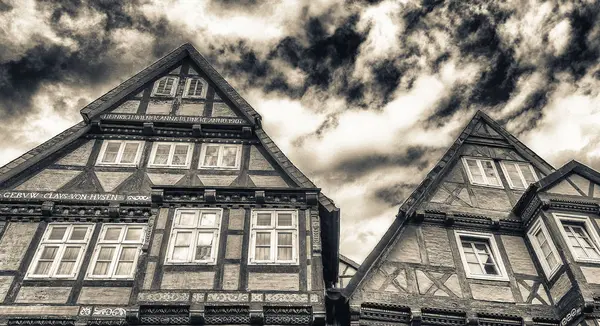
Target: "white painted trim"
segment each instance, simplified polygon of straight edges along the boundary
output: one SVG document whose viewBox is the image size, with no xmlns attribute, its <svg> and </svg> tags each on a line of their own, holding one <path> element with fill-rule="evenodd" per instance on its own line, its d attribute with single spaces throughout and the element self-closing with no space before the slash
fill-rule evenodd
<svg viewBox="0 0 600 326">
<path fill-rule="evenodd" d="M 153 87 L 151 95 L 152 97 L 156 96 L 157 97 L 174 97 L 176 93 L 176 91 L 178 87 L 179 81 L 179 77 L 173 76 L 165 76 L 155 81 Z M 173 86 L 169 94 L 157 94 L 158 86 L 160 81 L 168 78 L 172 78 L 174 79 Z"/>
<path fill-rule="evenodd" d="M 184 98 L 190 98 L 205 99 L 207 94 L 208 84 L 206 80 L 200 77 L 187 77 L 186 79 L 184 92 L 183 97 Z M 202 93 L 201 95 L 191 95 L 189 94 L 189 90 L 191 83 L 192 80 L 198 80 L 203 84 Z"/>
<path fill-rule="evenodd" d="M 86 274 L 86 279 L 92 280 L 133 279 L 136 271 L 138 262 L 146 231 L 146 225 L 137 223 L 131 223 L 127 224 L 119 223 L 120 224 L 112 223 L 110 224 L 103 224 L 99 236 L 97 243 L 94 249 L 88 270 Z M 107 275 L 94 275 L 93 273 L 100 251 L 102 247 L 113 247 L 115 250 L 109 266 Z M 123 249 L 124 248 L 134 248 L 136 251 L 130 274 L 126 275 L 115 275 L 116 270 L 119 258 Z M 119 237 L 117 240 L 103 240 L 108 228 L 114 228 L 116 227 L 121 229 Z M 130 228 L 137 228 L 141 229 L 140 238 L 136 240 L 125 241 L 125 235 Z"/>
<path fill-rule="evenodd" d="M 594 245 L 600 254 L 600 238 L 589 216 L 581 215 L 570 214 L 560 213 L 551 213 L 554 217 L 562 236 L 568 247 L 574 260 L 578 262 L 596 263 L 600 263 L 600 259 L 586 258 L 578 257 L 575 252 L 569 240 L 563 225 L 561 221 L 568 221 L 582 223 L 584 224 L 585 231 L 587 232 Z"/>
<path fill-rule="evenodd" d="M 562 260 L 554 243 L 546 226 L 541 217 L 538 217 L 537 221 L 535 221 L 530 229 L 527 234 L 528 237 L 540 264 L 548 280 L 549 280 L 553 277 L 563 264 Z M 536 236 L 534 235 L 539 232 L 542 232 L 547 241 L 549 246 L 552 253 L 555 257 L 557 262 L 557 265 L 553 267 L 549 266 L 548 261 L 547 261 Z"/>
<path fill-rule="evenodd" d="M 459 230 L 455 230 L 454 232 L 464 270 L 467 278 L 476 279 L 502 281 L 509 281 L 508 275 L 493 234 Z M 491 251 L 491 253 L 499 273 L 499 275 L 476 274 L 472 274 L 468 265 L 462 245 L 461 237 L 475 238 L 487 241 Z"/>
<path fill-rule="evenodd" d="M 194 144 L 192 143 L 168 142 L 154 142 L 152 146 L 150 157 L 148 161 L 148 168 L 162 168 L 185 169 L 189 169 L 191 165 L 191 162 L 193 154 Z M 188 149 L 185 161 L 185 165 L 173 165 L 172 161 L 174 157 L 175 149 L 176 145 L 187 145 Z M 156 155 L 157 149 L 159 145 L 169 145 L 169 152 L 167 162 L 166 164 L 157 164 L 153 163 Z"/>
<path fill-rule="evenodd" d="M 202 143 L 200 157 L 198 164 L 198 169 L 224 170 L 239 170 L 241 165 L 242 144 L 231 144 L 209 143 Z M 225 146 L 237 146 L 236 159 L 235 166 L 230 167 L 222 166 L 223 153 Z M 219 146 L 218 154 L 217 163 L 215 166 L 207 166 L 203 165 L 205 159 L 207 147 L 210 146 Z"/>
<path fill-rule="evenodd" d="M 493 188 L 504 189 L 504 186 L 500 177 L 494 161 L 490 158 L 472 157 L 466 156 L 462 157 L 463 166 L 467 173 L 469 180 L 472 185 L 484 186 Z M 484 183 L 475 182 L 472 175 L 467 163 L 467 159 L 476 161 L 479 169 L 484 179 Z M 485 174 L 485 170 L 484 170 L 482 165 L 482 161 L 486 161 L 491 162 L 495 175 L 497 181 L 499 185 L 490 184 L 488 178 Z"/>
<path fill-rule="evenodd" d="M 56 222 L 48 224 L 41 241 L 40 241 L 25 277 L 26 280 L 31 279 L 61 279 L 72 280 L 76 279 L 82 264 L 91 236 L 92 236 L 95 225 L 90 223 L 68 223 Z M 56 273 L 60 264 L 66 247 L 76 247 L 80 247 L 77 259 L 73 268 L 73 273 L 68 275 L 57 275 Z M 48 274 L 44 275 L 39 275 L 33 274 L 34 272 L 43 250 L 47 246 L 54 246 L 58 247 L 57 253 L 53 260 Z M 68 226 L 62 240 L 49 240 L 50 231 L 57 226 Z M 74 227 L 87 227 L 87 230 L 83 240 L 69 240 L 69 239 Z"/>
<path fill-rule="evenodd" d="M 139 164 L 141 156 L 144 146 L 144 141 L 115 140 L 103 140 L 101 148 L 95 164 L 97 166 L 116 166 L 137 167 Z M 138 144 L 136 155 L 133 163 L 120 163 L 122 158 L 125 146 L 129 143 L 134 143 Z M 116 157 L 115 162 L 111 163 L 102 161 L 109 143 L 118 143 L 120 147 Z"/>
<path fill-rule="evenodd" d="M 299 265 L 299 250 L 298 227 L 298 211 L 291 209 L 254 209 L 251 213 L 250 247 L 248 261 L 248 265 Z M 270 260 L 259 260 L 255 259 L 256 235 L 258 232 L 270 233 Z M 279 260 L 277 257 L 277 251 L 278 233 L 292 233 L 292 260 Z M 290 213 L 292 214 L 292 226 L 277 226 L 277 214 L 281 212 Z M 256 223 L 258 213 L 271 213 L 271 224 L 268 226 L 258 226 Z"/>
<path fill-rule="evenodd" d="M 534 168 L 531 164 L 527 162 L 514 161 L 502 160 L 500 164 L 502 171 L 508 183 L 510 188 L 513 189 L 521 190 L 525 189 L 529 186 L 526 182 L 525 178 L 522 173 L 521 169 L 519 168 L 519 164 L 527 164 L 534 178 L 535 182 L 539 180 Z M 505 164 L 513 164 L 517 166 L 517 171 L 520 178 L 521 186 L 515 185 L 510 177 L 506 168 Z"/>
<path fill-rule="evenodd" d="M 211 208 L 193 209 L 183 208 L 181 209 L 176 209 L 170 234 L 167 249 L 167 253 L 165 259 L 165 265 L 195 265 L 199 264 L 208 265 L 215 265 L 217 262 L 219 247 L 223 212 L 223 208 Z M 191 239 L 187 260 L 173 260 L 172 257 L 175 245 L 175 235 L 181 232 L 187 232 L 191 233 Z M 194 260 L 195 254 L 197 248 L 196 244 L 198 240 L 198 233 L 209 233 L 213 232 L 213 239 L 211 252 L 211 256 L 209 260 Z M 182 212 L 193 212 L 194 214 L 195 222 L 193 226 L 178 226 L 177 223 L 179 217 Z M 215 225 L 211 226 L 200 226 L 200 219 L 203 212 L 216 213 Z"/>
</svg>

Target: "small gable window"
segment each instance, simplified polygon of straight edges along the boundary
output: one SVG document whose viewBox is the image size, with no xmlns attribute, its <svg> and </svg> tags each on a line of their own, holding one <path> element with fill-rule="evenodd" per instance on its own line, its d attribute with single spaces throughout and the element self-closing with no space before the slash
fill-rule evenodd
<svg viewBox="0 0 600 326">
<path fill-rule="evenodd" d="M 532 183 L 538 181 L 538 179 L 534 169 L 532 165 L 528 163 L 522 162 L 505 161 L 501 161 L 501 166 L 504 174 L 508 182 L 511 189 L 525 189 Z"/>
<path fill-rule="evenodd" d="M 498 172 L 494 163 L 491 159 L 474 158 L 468 157 L 463 157 L 462 159 L 463 163 L 468 175 L 471 184 L 498 187 L 502 188 L 502 184 L 498 174 Z"/>
<path fill-rule="evenodd" d="M 100 233 L 99 239 L 92 257 L 92 262 L 88 271 L 87 279 L 132 279 L 134 275 L 145 234 L 145 226 L 140 224 L 104 224 Z"/>
<path fill-rule="evenodd" d="M 296 210 L 253 210 L 252 215 L 250 240 L 251 246 L 249 260 L 250 264 L 298 264 L 298 214 Z"/>
<path fill-rule="evenodd" d="M 41 278 L 50 278 L 75 279 L 79 270 L 93 230 L 93 224 L 50 223 L 47 228 L 39 245 L 36 252 L 26 277 L 30 279 Z"/>
<path fill-rule="evenodd" d="M 124 166 L 137 166 L 138 162 L 139 162 L 143 146 L 144 141 L 135 141 L 113 140 L 105 140 L 102 145 L 96 165 L 107 166 L 115 165 Z"/>
<path fill-rule="evenodd" d="M 242 146 L 237 144 L 208 144 L 204 143 L 202 147 L 199 164 L 199 169 L 240 169 L 241 153 Z"/>
<path fill-rule="evenodd" d="M 153 145 L 148 166 L 149 167 L 181 168 L 189 168 L 190 166 L 193 149 L 193 144 L 189 143 L 180 143 L 156 142 Z"/>
<path fill-rule="evenodd" d="M 560 230 L 575 260 L 582 262 L 591 262 L 600 263 L 600 239 L 589 217 L 585 216 L 561 214 L 554 214 L 560 227 Z"/>
<path fill-rule="evenodd" d="M 167 76 L 158 80 L 154 83 L 154 87 L 152 92 L 152 96 L 164 96 L 171 97 L 175 96 L 176 89 L 178 84 L 179 77 Z"/>
<path fill-rule="evenodd" d="M 176 209 L 172 231 L 170 236 L 166 261 L 167 264 L 185 264 L 196 263 L 215 264 L 218 250 L 219 237 L 222 211 L 221 209 Z"/>
<path fill-rule="evenodd" d="M 540 217 L 534 224 L 528 233 L 528 237 L 530 241 L 547 278 L 549 279 L 554 275 L 561 265 L 561 262 L 556 248 L 543 221 Z"/>
<path fill-rule="evenodd" d="M 187 78 L 186 81 L 185 89 L 183 97 L 190 98 L 206 98 L 207 88 L 207 83 L 204 79 L 196 77 L 191 78 Z"/>
<path fill-rule="evenodd" d="M 456 238 L 467 278 L 498 280 L 508 280 L 507 274 L 498 250 L 495 240 L 492 234 L 481 233 L 462 231 L 456 231 Z"/>
</svg>

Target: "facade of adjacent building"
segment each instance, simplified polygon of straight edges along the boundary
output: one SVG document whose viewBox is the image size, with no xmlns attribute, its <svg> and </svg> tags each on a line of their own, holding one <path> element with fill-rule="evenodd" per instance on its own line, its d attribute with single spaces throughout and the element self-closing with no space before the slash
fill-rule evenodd
<svg viewBox="0 0 600 326">
<path fill-rule="evenodd" d="M 359 325 L 598 325 L 600 298 L 600 173 L 574 161 L 556 170 L 482 112 L 478 112 L 437 164 L 400 208 L 394 222 L 342 292 L 349 305 L 347 324 Z"/>
<path fill-rule="evenodd" d="M 27 153 L 0 169 L 0 325 L 137 325 L 246 324 L 284 325 L 326 324 L 325 292 L 337 282 L 338 260 L 339 211 L 331 200 L 289 161 L 261 127 L 261 117 L 207 62 L 191 45 L 185 44 L 82 109 L 83 121 Z"/>
<path fill-rule="evenodd" d="M 478 112 L 437 164 L 405 202 L 386 234 L 361 266 L 339 253 L 340 211 L 330 199 L 286 158 L 261 127 L 261 116 L 187 43 L 80 110 L 84 120 L 0 169 L 0 325 L 468 325 L 599 325 L 600 311 L 600 173 L 574 161 L 556 170 L 485 114 Z"/>
</svg>

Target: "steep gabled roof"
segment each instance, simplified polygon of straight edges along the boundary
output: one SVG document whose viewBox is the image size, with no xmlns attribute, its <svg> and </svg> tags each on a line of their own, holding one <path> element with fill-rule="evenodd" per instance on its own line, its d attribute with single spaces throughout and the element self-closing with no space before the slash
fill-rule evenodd
<svg viewBox="0 0 600 326">
<path fill-rule="evenodd" d="M 338 256 L 340 257 L 340 261 L 356 269 L 358 269 L 360 265 L 351 259 L 341 254 Z"/>
<path fill-rule="evenodd" d="M 430 171 L 425 178 L 401 205 L 395 219 L 382 238 L 360 266 L 357 272 L 348 285 L 344 290 L 344 295 L 349 298 L 360 285 L 373 266 L 376 266 L 400 234 L 409 216 L 411 216 L 430 191 L 436 187 L 441 181 L 452 165 L 460 156 L 459 149 L 465 141 L 474 131 L 475 127 L 479 121 L 483 121 L 515 148 L 518 153 L 527 159 L 541 171 L 547 175 L 551 174 L 555 169 L 548 163 L 540 157 L 507 131 L 495 121 L 482 111 L 477 111 L 473 117 L 457 138 L 434 167 Z"/>
<path fill-rule="evenodd" d="M 230 100 L 234 105 L 254 126 L 256 135 L 266 149 L 289 176 L 295 182 L 301 187 L 312 188 L 316 187 L 282 152 L 262 129 L 260 124 L 261 118 L 260 114 L 247 102 L 237 92 L 208 62 L 191 44 L 186 43 L 174 50 L 92 102 L 81 110 L 84 121 L 77 124 L 0 168 L 0 184 L 45 158 L 89 131 L 89 122 L 115 104 L 147 83 L 167 72 L 183 59 L 188 58 L 194 62 L 210 80 L 216 88 Z M 319 198 L 321 203 L 328 212 L 336 210 L 335 204 L 327 197 L 322 194 Z"/>
<path fill-rule="evenodd" d="M 525 208 L 532 198 L 538 193 L 547 190 L 565 178 L 573 173 L 578 174 L 600 185 L 600 172 L 597 171 L 575 160 L 571 160 L 560 168 L 534 183 L 529 186 L 526 191 L 521 197 L 513 209 L 513 212 L 518 215 Z"/>
</svg>

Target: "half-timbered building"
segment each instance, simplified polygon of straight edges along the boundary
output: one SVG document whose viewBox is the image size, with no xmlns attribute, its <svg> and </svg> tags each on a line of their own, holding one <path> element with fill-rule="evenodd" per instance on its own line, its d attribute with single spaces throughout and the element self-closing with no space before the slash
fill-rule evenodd
<svg viewBox="0 0 600 326">
<path fill-rule="evenodd" d="M 78 325 L 297 324 L 324 324 L 327 307 L 324 292 L 337 283 L 339 210 L 305 175 L 294 166 L 263 130 L 260 116 L 210 65 L 192 45 L 186 43 L 80 110 L 84 120 L 21 156 L 0 169 L 0 325 Z"/>
<path fill-rule="evenodd" d="M 401 206 L 391 226 L 342 292 L 348 303 L 350 316 L 339 320 L 354 325 L 598 325 L 600 299 L 600 173 L 574 161 L 556 170 L 485 114 L 479 111 L 427 176 Z"/>
</svg>

